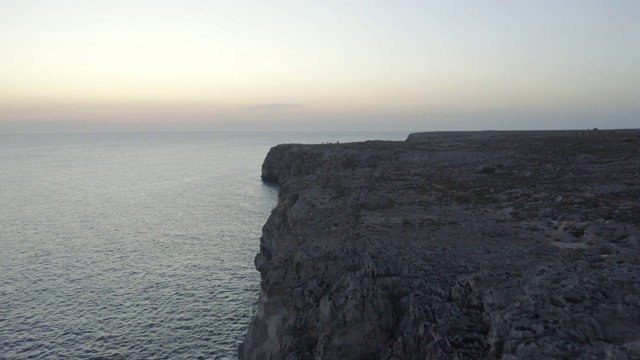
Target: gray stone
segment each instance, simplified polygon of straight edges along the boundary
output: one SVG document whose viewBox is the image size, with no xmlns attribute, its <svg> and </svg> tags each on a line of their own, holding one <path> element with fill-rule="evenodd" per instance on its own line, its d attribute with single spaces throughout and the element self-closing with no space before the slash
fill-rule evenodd
<svg viewBox="0 0 640 360">
<path fill-rule="evenodd" d="M 262 277 L 258 311 L 238 352 L 242 359 L 640 359 L 640 215 L 640 148 L 621 141 L 627 134 L 626 130 L 591 132 L 559 131 L 533 132 L 444 132 L 411 134 L 405 142 L 375 142 L 323 145 L 279 145 L 270 150 L 262 169 L 263 180 L 280 184 L 279 202 L 266 223 L 255 263 Z"/>
</svg>

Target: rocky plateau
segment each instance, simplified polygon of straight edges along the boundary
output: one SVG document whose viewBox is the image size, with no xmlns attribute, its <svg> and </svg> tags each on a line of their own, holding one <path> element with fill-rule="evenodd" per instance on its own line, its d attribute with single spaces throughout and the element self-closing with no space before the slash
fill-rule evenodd
<svg viewBox="0 0 640 360">
<path fill-rule="evenodd" d="M 371 141 L 359 143 L 312 145 L 285 144 L 272 147 L 262 167 L 262 180 L 279 184 L 279 201 L 265 225 L 255 265 L 262 277 L 257 313 L 238 352 L 242 359 L 640 359 L 640 135 L 634 130 L 587 130 L 583 131 L 508 131 L 414 133 L 405 142 Z"/>
</svg>

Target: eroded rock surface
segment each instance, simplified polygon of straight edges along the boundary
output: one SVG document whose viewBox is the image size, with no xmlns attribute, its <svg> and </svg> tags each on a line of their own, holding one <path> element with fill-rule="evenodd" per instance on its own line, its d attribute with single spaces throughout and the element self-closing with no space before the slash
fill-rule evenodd
<svg viewBox="0 0 640 360">
<path fill-rule="evenodd" d="M 324 145 L 279 145 L 271 149 L 263 165 L 263 179 L 281 184 L 278 203 L 264 227 L 260 250 L 254 262 L 262 277 L 258 312 L 238 353 L 245 359 L 640 359 L 640 140 L 634 131 L 617 131 L 413 133 L 405 142 L 372 142 Z"/>
</svg>

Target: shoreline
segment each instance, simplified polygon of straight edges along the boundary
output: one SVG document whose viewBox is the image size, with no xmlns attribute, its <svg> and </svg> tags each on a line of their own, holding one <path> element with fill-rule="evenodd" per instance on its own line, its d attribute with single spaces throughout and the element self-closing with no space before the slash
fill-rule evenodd
<svg viewBox="0 0 640 360">
<path fill-rule="evenodd" d="M 258 311 L 239 350 L 240 359 L 373 358 L 488 358 L 519 359 L 548 357 L 619 358 L 636 359 L 640 351 L 640 271 L 640 139 L 636 130 L 439 132 L 410 134 L 406 141 L 370 141 L 359 143 L 310 145 L 277 145 L 270 150 L 263 165 L 262 179 L 280 184 L 278 204 L 263 228 L 260 251 L 254 262 L 262 277 Z"/>
</svg>

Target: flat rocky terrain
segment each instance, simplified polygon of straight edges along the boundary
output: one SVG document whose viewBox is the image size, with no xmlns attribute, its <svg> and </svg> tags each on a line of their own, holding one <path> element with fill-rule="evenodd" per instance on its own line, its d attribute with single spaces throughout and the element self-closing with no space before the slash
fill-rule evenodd
<svg viewBox="0 0 640 360">
<path fill-rule="evenodd" d="M 263 165 L 263 180 L 280 184 L 279 201 L 264 227 L 260 250 L 254 262 L 262 277 L 258 311 L 238 352 L 242 359 L 640 359 L 640 137 L 635 130 L 584 131 L 489 132 L 441 132 L 412 134 L 405 142 L 374 141 L 359 143 L 315 145 L 280 145 L 271 149 Z"/>
</svg>

